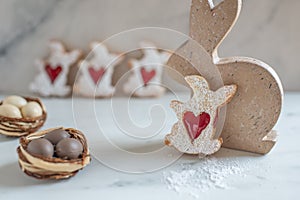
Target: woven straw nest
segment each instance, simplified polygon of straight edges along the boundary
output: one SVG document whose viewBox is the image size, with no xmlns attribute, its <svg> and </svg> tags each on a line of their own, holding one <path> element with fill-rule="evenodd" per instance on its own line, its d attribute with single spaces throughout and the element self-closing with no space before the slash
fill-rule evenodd
<svg viewBox="0 0 300 200">
<path fill-rule="evenodd" d="M 45 107 L 41 101 L 41 100 L 37 98 L 27 97 L 23 97 L 29 102 L 34 101 L 38 103 L 41 107 L 43 111 L 42 115 L 37 117 L 31 118 L 12 118 L 8 117 L 0 116 L 0 134 L 6 135 L 8 136 L 17 137 L 24 136 L 37 131 L 40 127 L 42 127 L 45 122 L 47 117 L 47 113 Z M 0 102 L 0 105 L 2 105 L 2 102 Z"/>
<path fill-rule="evenodd" d="M 71 128 L 63 129 L 69 133 L 71 137 L 76 139 L 80 141 L 83 146 L 83 152 L 80 157 L 76 159 L 66 160 L 56 157 L 48 158 L 40 156 L 33 156 L 26 150 L 29 143 L 32 140 L 44 137 L 47 133 L 53 130 L 58 129 L 56 128 L 46 130 L 30 134 L 30 135 L 20 138 L 20 146 L 16 149 L 19 157 L 19 164 L 23 172 L 30 176 L 34 177 L 38 179 L 64 179 L 69 178 L 75 175 L 80 170 L 90 163 L 91 158 L 89 152 L 86 139 L 84 135 L 79 131 Z"/>
</svg>

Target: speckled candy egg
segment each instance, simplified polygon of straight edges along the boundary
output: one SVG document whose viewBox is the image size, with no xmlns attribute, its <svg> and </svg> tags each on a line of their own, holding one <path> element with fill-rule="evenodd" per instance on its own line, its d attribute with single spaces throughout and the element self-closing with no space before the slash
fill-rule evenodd
<svg viewBox="0 0 300 200">
<path fill-rule="evenodd" d="M 0 116 L 14 118 L 22 118 L 21 112 L 20 112 L 19 108 L 13 105 L 8 104 L 4 104 L 0 106 Z"/>
<path fill-rule="evenodd" d="M 37 117 L 42 115 L 43 111 L 40 105 L 36 102 L 31 102 L 27 103 L 25 106 L 24 105 L 21 109 L 23 117 Z"/>
<path fill-rule="evenodd" d="M 48 140 L 54 145 L 55 145 L 61 141 L 61 140 L 65 138 L 69 138 L 70 136 L 70 134 L 66 131 L 62 129 L 58 129 L 54 130 L 48 133 L 43 137 Z"/>
<path fill-rule="evenodd" d="M 16 106 L 16 107 L 20 108 L 26 105 L 27 104 L 27 100 L 22 97 L 13 95 L 14 96 L 10 96 L 6 97 L 3 101 L 3 104 L 10 104 Z"/>
<path fill-rule="evenodd" d="M 33 155 L 37 155 L 50 158 L 53 157 L 54 152 L 54 148 L 52 144 L 47 139 L 41 138 L 33 140 L 28 144 L 27 149 L 28 152 Z"/>
<path fill-rule="evenodd" d="M 81 143 L 77 140 L 73 138 L 66 138 L 62 140 L 56 145 L 56 153 L 59 158 L 66 159 L 75 159 L 79 157 L 82 153 L 83 151 L 83 147 Z"/>
</svg>

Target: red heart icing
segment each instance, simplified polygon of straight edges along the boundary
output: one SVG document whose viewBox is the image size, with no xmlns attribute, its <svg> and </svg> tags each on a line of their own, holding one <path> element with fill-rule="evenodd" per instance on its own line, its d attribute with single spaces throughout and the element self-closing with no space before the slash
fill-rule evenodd
<svg viewBox="0 0 300 200">
<path fill-rule="evenodd" d="M 196 117 L 193 112 L 188 112 L 185 112 L 183 118 L 183 122 L 186 128 L 191 139 L 193 140 L 197 139 L 205 128 L 206 128 L 210 121 L 210 116 L 208 113 L 204 112 L 199 115 Z"/>
<path fill-rule="evenodd" d="M 150 71 L 147 71 L 143 66 L 141 69 L 141 73 L 144 84 L 145 85 L 147 85 L 152 78 L 156 75 L 156 71 L 154 69 Z"/>
<path fill-rule="evenodd" d="M 61 72 L 62 71 L 62 67 L 59 65 L 56 66 L 56 68 L 52 68 L 50 64 L 47 64 L 45 67 L 45 69 L 50 79 L 52 84 L 54 84 L 55 81 L 58 76 Z"/>
<path fill-rule="evenodd" d="M 89 67 L 88 69 L 89 73 L 95 84 L 96 85 L 102 78 L 105 72 L 105 69 L 103 68 L 98 69 L 100 70 L 96 70 L 92 67 Z"/>
</svg>

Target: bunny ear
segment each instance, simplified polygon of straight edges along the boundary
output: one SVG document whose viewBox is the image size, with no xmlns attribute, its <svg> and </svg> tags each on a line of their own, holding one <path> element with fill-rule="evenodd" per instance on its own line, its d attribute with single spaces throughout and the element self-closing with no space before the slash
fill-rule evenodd
<svg viewBox="0 0 300 200">
<path fill-rule="evenodd" d="M 93 41 L 90 45 L 91 50 L 93 50 L 102 44 L 99 42 L 94 41 L 94 43 Z"/>
<path fill-rule="evenodd" d="M 63 52 L 61 53 L 65 52 L 65 48 L 64 46 L 60 41 L 56 40 L 50 40 L 49 45 L 50 50 L 53 52 Z"/>
<path fill-rule="evenodd" d="M 193 76 L 189 76 L 185 77 L 186 82 L 187 82 L 193 91 L 194 95 L 199 96 L 197 95 L 202 95 L 200 94 L 204 89 L 205 91 L 209 90 L 209 86 L 207 81 L 202 77 L 197 75 L 191 75 Z"/>
<path fill-rule="evenodd" d="M 239 15 L 241 8 L 242 0 L 225 0 L 216 6 L 214 6 L 212 0 L 192 0 L 191 10 L 190 15 L 190 36 L 204 47 L 208 53 L 212 55 L 216 52 L 219 45 L 230 31 L 237 19 Z"/>
<path fill-rule="evenodd" d="M 237 91 L 237 85 L 226 85 L 216 91 L 215 93 L 216 97 L 216 104 L 219 106 L 221 106 L 225 104 L 231 100 Z"/>
<path fill-rule="evenodd" d="M 140 42 L 140 47 L 143 48 L 156 48 L 156 46 L 152 43 L 147 41 L 144 41 Z"/>
<path fill-rule="evenodd" d="M 213 8 L 213 4 L 212 0 L 192 0 L 192 10 L 193 8 L 195 9 L 210 10 Z"/>
<path fill-rule="evenodd" d="M 75 50 L 71 51 L 68 55 L 69 58 L 71 63 L 73 63 L 77 61 L 81 55 L 83 53 L 79 50 Z"/>
</svg>

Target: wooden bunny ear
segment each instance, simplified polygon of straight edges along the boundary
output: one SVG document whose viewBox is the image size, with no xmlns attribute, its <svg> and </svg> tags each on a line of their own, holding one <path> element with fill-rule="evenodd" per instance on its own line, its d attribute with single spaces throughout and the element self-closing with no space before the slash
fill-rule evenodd
<svg viewBox="0 0 300 200">
<path fill-rule="evenodd" d="M 219 45 L 230 31 L 237 19 L 241 10 L 242 0 L 224 0 L 215 7 L 212 0 L 192 0 L 192 3 L 190 17 L 190 36 L 204 47 L 209 54 L 213 55 L 216 51 Z"/>
</svg>

